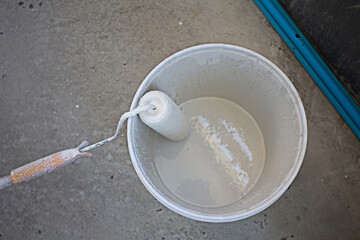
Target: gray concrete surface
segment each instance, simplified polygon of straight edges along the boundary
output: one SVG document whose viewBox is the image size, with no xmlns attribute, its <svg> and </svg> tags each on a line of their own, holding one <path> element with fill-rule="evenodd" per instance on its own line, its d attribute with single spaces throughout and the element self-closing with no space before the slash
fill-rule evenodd
<svg viewBox="0 0 360 240">
<path fill-rule="evenodd" d="M 0 6 L 0 175 L 6 175 L 14 168 L 56 151 L 77 146 L 84 139 L 94 142 L 112 134 L 120 114 L 128 110 L 134 93 L 148 72 L 166 57 L 184 48 L 202 43 L 217 42 L 239 45 L 260 53 L 278 65 L 289 77 L 299 92 L 307 111 L 309 134 L 307 153 L 301 171 L 287 192 L 274 204 L 264 211 L 245 220 L 224 224 L 213 224 L 198 222 L 180 216 L 165 208 L 151 196 L 140 182 L 130 162 L 125 136 L 116 142 L 93 151 L 93 158 L 81 159 L 66 167 L 28 183 L 0 191 L 0 239 L 283 239 L 360 239 L 360 173 L 360 143 L 256 7 L 251 0 L 209 1 L 142 1 L 118 0 L 85 1 L 23 0 L 22 6 L 19 1 L 2 0 Z"/>
</svg>

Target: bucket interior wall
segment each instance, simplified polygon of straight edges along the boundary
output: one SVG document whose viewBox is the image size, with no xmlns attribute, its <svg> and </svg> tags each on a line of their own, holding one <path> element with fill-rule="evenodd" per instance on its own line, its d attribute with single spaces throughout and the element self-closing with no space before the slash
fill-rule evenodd
<svg viewBox="0 0 360 240">
<path fill-rule="evenodd" d="M 142 123 L 138 117 L 130 121 L 131 137 L 135 159 L 146 181 L 165 199 L 175 205 L 188 211 L 212 215 L 220 214 L 224 215 L 245 212 L 262 204 L 272 197 L 279 193 L 297 172 L 302 162 L 301 151 L 305 142 L 303 138 L 306 124 L 301 103 L 293 86 L 288 85 L 285 75 L 262 57 L 245 51 L 229 49 L 225 47 L 218 46 L 210 48 L 204 48 L 193 52 L 189 51 L 175 56 L 165 61 L 151 73 L 137 92 L 134 100 L 135 104 L 143 94 L 151 90 L 159 90 L 165 92 L 179 105 L 191 99 L 202 97 L 219 97 L 232 101 L 242 107 L 251 114 L 258 124 L 265 139 L 266 157 L 263 171 L 256 184 L 247 195 L 231 205 L 213 208 L 206 208 L 192 205 L 183 201 L 170 192 L 158 175 L 154 162 L 152 141 L 155 132 Z"/>
</svg>

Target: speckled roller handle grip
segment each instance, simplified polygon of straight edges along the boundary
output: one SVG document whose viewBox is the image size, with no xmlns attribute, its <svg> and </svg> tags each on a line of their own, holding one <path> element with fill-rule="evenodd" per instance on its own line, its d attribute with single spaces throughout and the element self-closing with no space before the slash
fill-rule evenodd
<svg viewBox="0 0 360 240">
<path fill-rule="evenodd" d="M 42 175 L 53 171 L 58 168 L 62 167 L 72 162 L 76 159 L 82 156 L 91 156 L 91 154 L 87 152 L 80 152 L 79 150 L 89 144 L 85 140 L 76 148 L 65 150 L 40 159 L 18 168 L 11 171 L 10 173 L 10 177 L 12 181 L 16 186 L 24 182 L 26 182 L 32 179 Z"/>
</svg>

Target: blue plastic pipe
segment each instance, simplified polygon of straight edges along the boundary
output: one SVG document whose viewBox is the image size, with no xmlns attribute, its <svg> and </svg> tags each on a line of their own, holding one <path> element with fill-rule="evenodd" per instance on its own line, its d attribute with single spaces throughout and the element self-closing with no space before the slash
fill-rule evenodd
<svg viewBox="0 0 360 240">
<path fill-rule="evenodd" d="M 276 0 L 253 0 L 256 4 L 297 58 L 325 95 L 355 134 L 360 141 L 360 108 L 345 89 L 327 65 L 295 24 Z"/>
</svg>

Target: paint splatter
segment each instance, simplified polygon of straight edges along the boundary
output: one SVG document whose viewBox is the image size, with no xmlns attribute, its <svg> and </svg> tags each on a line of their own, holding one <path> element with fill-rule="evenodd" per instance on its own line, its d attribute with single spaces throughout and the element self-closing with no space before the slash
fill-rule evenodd
<svg viewBox="0 0 360 240">
<path fill-rule="evenodd" d="M 201 135 L 207 145 L 212 149 L 216 159 L 216 163 L 224 166 L 229 175 L 238 180 L 235 182 L 240 185 L 240 189 L 244 190 L 247 186 L 249 182 L 249 174 L 241 168 L 240 160 L 236 157 L 233 154 L 229 149 L 228 145 L 222 140 L 220 132 L 216 126 L 212 126 L 209 120 L 204 117 L 200 115 L 198 117 L 194 117 L 189 120 L 194 123 L 194 127 L 197 133 Z M 252 161 L 252 154 L 245 142 L 243 137 L 243 133 L 239 134 L 235 128 L 224 120 L 220 119 L 219 121 L 223 124 L 227 131 L 227 132 L 232 134 L 233 138 L 240 146 L 242 151 L 246 153 L 248 157 L 249 161 Z"/>
<path fill-rule="evenodd" d="M 237 129 L 233 127 L 232 123 L 228 123 L 226 120 L 222 119 L 219 120 L 221 123 L 232 136 L 233 140 L 235 140 L 238 144 L 240 147 L 242 152 L 244 152 L 250 162 L 254 161 L 253 160 L 253 156 L 252 152 L 246 143 L 246 141 L 244 137 L 244 131 L 241 127 L 239 130 L 240 130 L 240 134 Z"/>
</svg>

